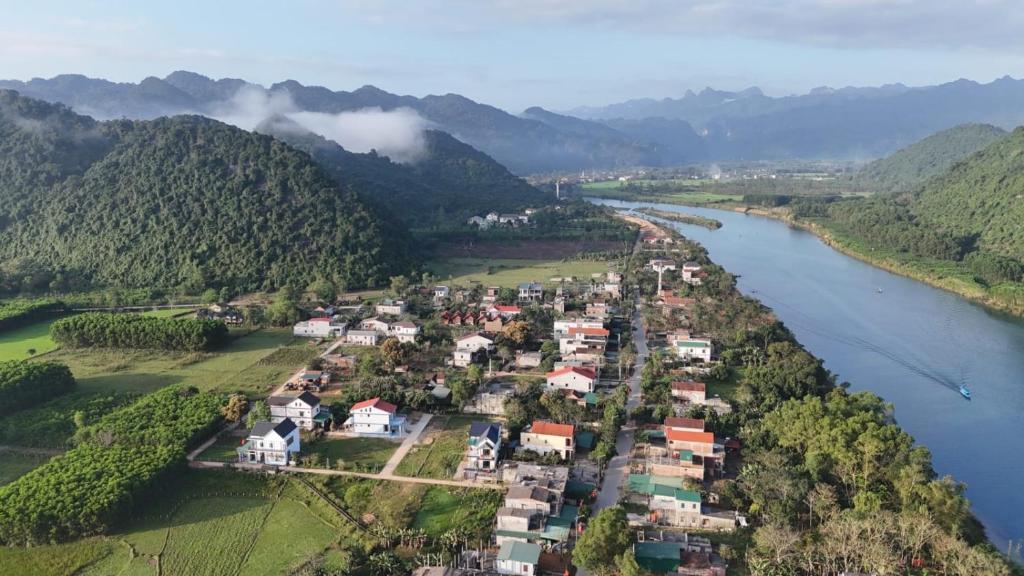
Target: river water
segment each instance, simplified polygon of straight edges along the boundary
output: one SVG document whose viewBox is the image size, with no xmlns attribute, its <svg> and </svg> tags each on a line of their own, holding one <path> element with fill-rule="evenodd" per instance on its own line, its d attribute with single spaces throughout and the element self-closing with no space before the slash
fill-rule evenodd
<svg viewBox="0 0 1024 576">
<path fill-rule="evenodd" d="M 626 209 L 644 206 L 705 216 L 724 223 L 716 230 L 661 220 L 705 246 L 714 261 L 738 276 L 739 290 L 771 307 L 799 340 L 854 390 L 870 390 L 894 405 L 897 422 L 933 453 L 934 466 L 940 475 L 950 474 L 966 484 L 973 511 L 984 524 L 990 539 L 1005 552 L 1008 539 L 1024 539 L 1024 451 L 1019 443 L 1024 437 L 1024 321 L 991 311 L 945 291 L 881 270 L 831 249 L 812 234 L 771 219 L 728 211 L 657 204 L 593 199 L 597 203 Z M 973 398 L 969 402 L 957 392 L 961 380 L 969 385 Z"/>
</svg>

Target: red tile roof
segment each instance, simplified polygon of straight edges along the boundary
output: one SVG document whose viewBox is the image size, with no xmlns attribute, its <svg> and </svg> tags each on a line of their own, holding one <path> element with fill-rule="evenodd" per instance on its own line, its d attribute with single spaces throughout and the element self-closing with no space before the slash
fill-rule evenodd
<svg viewBox="0 0 1024 576">
<path fill-rule="evenodd" d="M 397 406 L 382 400 L 378 397 L 370 399 L 359 402 L 353 405 L 350 410 L 352 411 L 364 408 L 371 407 L 390 413 L 395 413 Z"/>
<path fill-rule="evenodd" d="M 330 322 L 331 320 L 330 318 L 326 317 L 314 317 L 316 318 L 311 318 L 310 317 L 309 322 Z"/>
<path fill-rule="evenodd" d="M 554 370 L 546 374 L 547 378 L 557 377 L 572 372 L 588 378 L 592 380 L 596 378 L 596 373 L 592 370 L 580 367 L 572 366 L 564 366 L 564 367 Z"/>
<path fill-rule="evenodd" d="M 499 312 L 514 313 L 518 313 L 522 311 L 518 306 L 512 305 L 496 305 L 498 304 L 492 306 L 493 309 Z"/>
<path fill-rule="evenodd" d="M 664 420 L 664 426 L 671 428 L 676 428 L 691 429 L 703 431 L 704 429 L 704 420 L 693 418 L 669 417 Z"/>
<path fill-rule="evenodd" d="M 709 432 L 700 432 L 679 430 L 672 428 L 666 427 L 665 432 L 666 436 L 669 441 L 682 442 L 688 442 L 710 444 L 714 444 L 714 434 Z"/>
<path fill-rule="evenodd" d="M 574 432 L 574 426 L 570 424 L 560 424 L 543 421 L 534 421 L 531 426 L 529 432 L 538 434 L 573 438 Z"/>
<path fill-rule="evenodd" d="M 607 329 L 601 328 L 579 327 L 569 327 L 569 335 L 582 334 L 592 336 L 607 336 L 611 333 Z"/>
<path fill-rule="evenodd" d="M 685 391 L 706 392 L 706 386 L 704 383 L 689 381 L 676 381 L 671 383 L 672 390 Z"/>
</svg>

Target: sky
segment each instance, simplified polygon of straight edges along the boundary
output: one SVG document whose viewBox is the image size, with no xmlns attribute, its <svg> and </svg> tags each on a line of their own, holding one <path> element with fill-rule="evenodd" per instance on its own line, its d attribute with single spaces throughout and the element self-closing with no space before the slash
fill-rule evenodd
<svg viewBox="0 0 1024 576">
<path fill-rule="evenodd" d="M 895 83 L 930 85 L 965 78 L 985 82 L 1005 75 L 1024 77 L 1024 0 L 293 0 L 286 2 L 220 0 L 130 3 L 89 0 L 40 0 L 33 2 L 9 2 L 0 21 L 0 78 L 24 80 L 73 72 L 127 83 L 184 69 L 215 77 L 236 77 L 267 85 L 286 79 L 346 91 L 370 84 L 392 92 L 416 95 L 456 93 L 515 112 L 536 104 L 556 111 L 644 97 L 675 97 L 710 86 L 730 91 L 756 85 L 772 96 L 801 93 L 818 86 L 865 86 Z"/>
</svg>

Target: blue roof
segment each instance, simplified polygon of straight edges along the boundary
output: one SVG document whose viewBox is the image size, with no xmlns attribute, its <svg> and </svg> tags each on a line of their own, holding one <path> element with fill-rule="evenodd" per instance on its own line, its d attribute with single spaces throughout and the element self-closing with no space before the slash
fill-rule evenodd
<svg viewBox="0 0 1024 576">
<path fill-rule="evenodd" d="M 469 435 L 474 438 L 485 437 L 495 443 L 497 443 L 500 437 L 501 425 L 497 423 L 479 422 L 473 422 L 471 425 Z"/>
</svg>

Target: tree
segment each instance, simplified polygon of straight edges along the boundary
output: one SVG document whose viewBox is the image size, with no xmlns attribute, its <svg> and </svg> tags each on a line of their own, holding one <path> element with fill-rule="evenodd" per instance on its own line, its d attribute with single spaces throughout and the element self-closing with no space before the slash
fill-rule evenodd
<svg viewBox="0 0 1024 576">
<path fill-rule="evenodd" d="M 401 365 L 405 358 L 405 351 L 399 341 L 395 338 L 386 338 L 380 347 L 380 355 L 386 366 L 390 368 Z"/>
<path fill-rule="evenodd" d="M 389 285 L 390 291 L 396 296 L 403 296 L 410 286 L 410 283 L 408 279 L 405 275 L 400 275 L 396 276 L 391 276 Z"/>
<path fill-rule="evenodd" d="M 254 427 L 257 422 L 270 420 L 270 412 L 266 403 L 262 401 L 258 401 L 253 403 L 246 417 L 246 427 L 250 430 Z"/>
<path fill-rule="evenodd" d="M 639 566 L 633 553 L 627 550 L 615 558 L 615 563 L 619 576 L 649 576 L 651 573 Z"/>
<path fill-rule="evenodd" d="M 512 321 L 503 328 L 502 335 L 510 344 L 517 348 L 521 348 L 529 339 L 531 335 L 531 326 L 528 322 L 522 321 Z"/>
<path fill-rule="evenodd" d="M 595 516 L 579 539 L 573 553 L 573 563 L 590 571 L 601 572 L 609 572 L 616 566 L 616 558 L 625 552 L 631 544 L 631 538 L 625 510 L 617 505 L 602 510 Z"/>
<path fill-rule="evenodd" d="M 265 318 L 268 323 L 277 326 L 289 326 L 298 322 L 301 318 L 301 312 L 295 304 L 295 300 L 279 299 L 268 306 L 265 310 Z"/>
<path fill-rule="evenodd" d="M 469 381 L 478 386 L 482 383 L 484 374 L 482 367 L 476 364 L 471 364 L 467 369 L 466 376 Z"/>
<path fill-rule="evenodd" d="M 307 288 L 307 291 L 312 293 L 320 300 L 326 302 L 333 302 L 337 296 L 337 288 L 333 282 L 325 278 L 321 277 L 312 282 Z"/>
<path fill-rule="evenodd" d="M 229 397 L 228 401 L 220 410 L 221 413 L 228 422 L 236 422 L 240 421 L 248 403 L 246 396 L 242 394 L 234 394 Z"/>
<path fill-rule="evenodd" d="M 220 299 L 219 297 L 220 295 L 216 289 L 212 288 L 207 288 L 201 295 L 200 299 L 202 303 L 206 304 L 210 304 L 217 303 Z"/>
</svg>

